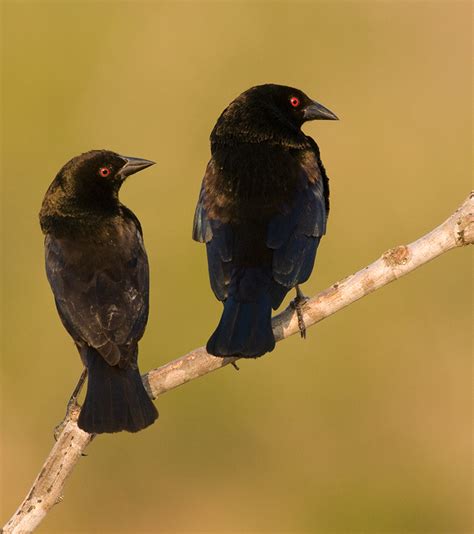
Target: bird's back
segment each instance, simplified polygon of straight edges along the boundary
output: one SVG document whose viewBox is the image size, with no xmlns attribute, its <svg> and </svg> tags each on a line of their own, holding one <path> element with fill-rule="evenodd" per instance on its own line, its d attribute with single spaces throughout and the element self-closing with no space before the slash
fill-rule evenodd
<svg viewBox="0 0 474 534">
<path fill-rule="evenodd" d="M 104 358 L 112 364 L 134 360 L 136 342 L 142 337 L 148 317 L 149 276 L 147 256 L 143 244 L 141 233 L 133 218 L 126 212 L 109 218 L 103 217 L 100 223 L 95 225 L 93 231 L 64 235 L 46 234 L 45 245 L 47 274 L 61 319 L 72 337 L 78 342 L 97 348 Z"/>
</svg>

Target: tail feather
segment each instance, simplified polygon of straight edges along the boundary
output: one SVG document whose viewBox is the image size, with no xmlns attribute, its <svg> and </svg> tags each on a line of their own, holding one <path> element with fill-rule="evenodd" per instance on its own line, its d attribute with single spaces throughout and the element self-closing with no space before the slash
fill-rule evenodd
<svg viewBox="0 0 474 534">
<path fill-rule="evenodd" d="M 90 433 L 111 433 L 121 431 L 137 432 L 152 424 L 158 418 L 158 412 L 145 389 L 138 369 L 129 368 L 125 369 L 115 366 L 110 366 L 98 352 L 93 349 L 89 349 L 87 357 L 88 379 L 87 394 L 78 419 L 78 427 Z"/>
<path fill-rule="evenodd" d="M 271 324 L 271 302 L 269 294 L 261 293 L 256 301 L 250 302 L 241 302 L 231 296 L 225 301 L 223 313 L 217 328 L 207 343 L 207 351 L 211 354 L 218 356 L 237 356 L 249 358 L 255 358 L 273 350 L 275 346 L 275 341 Z"/>
</svg>

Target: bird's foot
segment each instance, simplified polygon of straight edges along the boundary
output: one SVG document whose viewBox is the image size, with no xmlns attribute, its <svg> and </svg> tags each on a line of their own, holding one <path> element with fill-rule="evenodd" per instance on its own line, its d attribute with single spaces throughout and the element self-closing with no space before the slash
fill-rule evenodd
<svg viewBox="0 0 474 534">
<path fill-rule="evenodd" d="M 296 286 L 296 295 L 295 299 L 290 302 L 290 306 L 296 311 L 298 321 L 298 325 L 300 332 L 301 337 L 304 339 L 306 338 L 306 328 L 305 323 L 303 317 L 303 310 L 305 305 L 309 298 L 304 295 L 298 286 Z"/>
<path fill-rule="evenodd" d="M 85 368 L 82 373 L 76 386 L 67 404 L 66 413 L 64 418 L 54 429 L 53 435 L 56 442 L 60 434 L 65 426 L 70 420 L 77 421 L 81 408 L 77 400 L 77 398 L 81 391 L 84 383 L 87 376 L 87 369 Z"/>
</svg>

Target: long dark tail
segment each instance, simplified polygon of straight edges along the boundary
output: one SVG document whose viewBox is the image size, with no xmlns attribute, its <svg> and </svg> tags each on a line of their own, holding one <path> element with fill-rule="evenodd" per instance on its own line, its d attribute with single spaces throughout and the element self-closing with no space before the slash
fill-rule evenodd
<svg viewBox="0 0 474 534">
<path fill-rule="evenodd" d="M 273 350 L 275 346 L 275 341 L 271 324 L 271 302 L 269 294 L 259 293 L 256 301 L 246 302 L 239 301 L 233 296 L 229 296 L 224 305 L 224 309 L 219 324 L 217 328 L 207 343 L 207 351 L 211 354 L 218 356 L 237 356 L 249 358 L 255 358 Z"/>
<path fill-rule="evenodd" d="M 88 377 L 87 394 L 78 419 L 78 427 L 89 433 L 111 433 L 121 431 L 137 432 L 152 424 L 158 418 L 158 413 L 145 389 L 138 369 L 129 368 L 125 369 L 109 365 L 101 355 L 93 349 L 89 348 L 87 352 L 87 361 Z"/>
</svg>

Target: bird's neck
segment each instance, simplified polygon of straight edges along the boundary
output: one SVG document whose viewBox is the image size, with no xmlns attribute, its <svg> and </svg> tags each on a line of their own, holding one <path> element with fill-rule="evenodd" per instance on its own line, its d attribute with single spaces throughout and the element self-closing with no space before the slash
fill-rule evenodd
<svg viewBox="0 0 474 534">
<path fill-rule="evenodd" d="M 122 206 L 119 201 L 117 193 L 81 194 L 76 191 L 70 191 L 54 181 L 45 198 L 40 214 L 40 222 L 44 233 L 65 234 L 86 234 L 101 225 L 120 214 Z"/>
<path fill-rule="evenodd" d="M 226 122 L 218 122 L 211 133 L 211 146 L 235 146 L 241 144 L 264 144 L 264 145 L 281 147 L 289 149 L 303 149 L 308 147 L 308 143 L 305 135 L 300 129 L 289 124 L 278 123 L 275 127 L 271 128 L 265 123 L 259 126 L 255 124 L 255 119 L 250 123 L 244 120 L 236 123 L 227 124 Z"/>
</svg>

